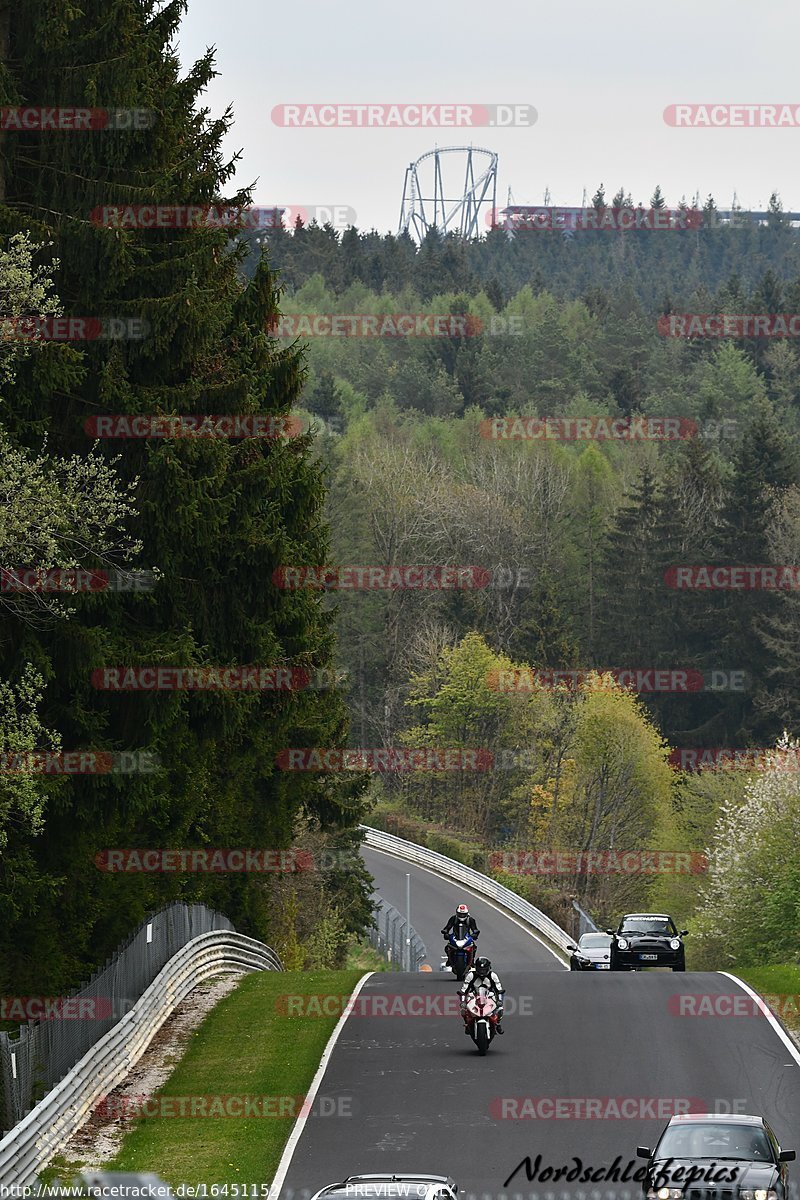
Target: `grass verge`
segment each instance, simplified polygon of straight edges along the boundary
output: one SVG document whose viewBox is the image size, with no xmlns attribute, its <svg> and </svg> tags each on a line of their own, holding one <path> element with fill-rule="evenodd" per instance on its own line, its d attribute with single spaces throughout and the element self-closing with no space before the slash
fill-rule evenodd
<svg viewBox="0 0 800 1200">
<path fill-rule="evenodd" d="M 311 1020 L 298 1015 L 290 1016 L 279 1002 L 280 996 L 309 994 L 348 997 L 364 971 L 257 972 L 245 977 L 234 992 L 220 1001 L 193 1035 L 186 1053 L 158 1095 L 162 1097 L 301 1097 L 307 1093 L 338 1015 Z M 171 1185 L 205 1183 L 251 1185 L 271 1182 L 295 1120 L 296 1104 L 282 1116 L 253 1117 L 197 1116 L 156 1116 L 139 1118 L 126 1136 L 118 1156 L 107 1166 L 112 1170 L 152 1171 Z"/>
<path fill-rule="evenodd" d="M 800 1040 L 800 964 L 784 964 L 747 968 L 733 968 L 731 972 L 745 982 L 763 998 L 793 1035 L 796 1040 Z"/>
<path fill-rule="evenodd" d="M 357 970 L 363 973 L 367 971 L 386 972 L 391 971 L 391 964 L 366 941 L 355 941 L 350 946 L 347 954 L 346 967 L 350 970 Z"/>
</svg>

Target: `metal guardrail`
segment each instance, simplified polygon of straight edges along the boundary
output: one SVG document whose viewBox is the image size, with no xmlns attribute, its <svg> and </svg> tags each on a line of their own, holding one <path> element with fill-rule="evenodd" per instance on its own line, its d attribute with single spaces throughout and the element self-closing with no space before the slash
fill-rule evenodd
<svg viewBox="0 0 800 1200">
<path fill-rule="evenodd" d="M 573 938 L 555 922 L 540 910 L 503 885 L 476 870 L 436 852 L 388 833 L 365 826 L 360 826 L 365 835 L 365 845 L 427 868 L 450 880 L 464 884 L 477 893 L 493 900 L 546 938 L 560 950 L 566 952 L 567 945 L 574 944 Z"/>
<path fill-rule="evenodd" d="M 397 909 L 378 895 L 375 910 L 376 926 L 368 930 L 368 939 L 371 945 L 382 954 L 395 970 L 407 970 L 416 971 L 420 963 L 427 959 L 427 951 L 424 943 L 412 926 L 408 936 L 406 918 Z"/>
<path fill-rule="evenodd" d="M 225 915 L 203 904 L 174 901 L 146 917 L 103 965 L 80 987 L 63 999 L 68 1012 L 85 1014 L 87 1019 L 40 1019 L 27 1022 L 13 1033 L 0 1032 L 0 1138 L 19 1123 L 31 1110 L 133 1006 L 164 967 L 182 947 L 202 934 L 217 930 L 234 931 L 234 926 Z"/>
<path fill-rule="evenodd" d="M 0 1184 L 34 1184 L 37 1173 L 59 1152 L 88 1117 L 93 1107 L 123 1081 L 168 1017 L 198 984 L 224 973 L 284 969 L 277 955 L 262 943 L 230 930 L 216 930 L 199 935 L 179 950 L 123 1018 L 89 1050 L 69 1072 L 0 1142 Z"/>
</svg>

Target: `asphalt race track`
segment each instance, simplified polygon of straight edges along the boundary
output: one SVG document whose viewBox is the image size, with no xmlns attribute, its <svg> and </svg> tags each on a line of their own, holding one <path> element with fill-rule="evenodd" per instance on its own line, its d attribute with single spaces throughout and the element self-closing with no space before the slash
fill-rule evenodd
<svg viewBox="0 0 800 1200">
<path fill-rule="evenodd" d="M 363 854 L 367 867 L 374 878 L 377 893 L 404 914 L 406 903 L 406 873 L 411 872 L 411 923 L 422 938 L 428 951 L 428 962 L 436 972 L 441 962 L 444 943 L 441 930 L 460 902 L 468 903 L 480 930 L 479 951 L 489 957 L 501 976 L 505 970 L 564 970 L 563 963 L 550 950 L 538 942 L 510 917 L 461 886 L 446 882 L 433 874 L 379 851 L 364 849 Z"/>
<path fill-rule="evenodd" d="M 506 1188 L 503 1183 L 526 1158 L 541 1155 L 540 1170 L 572 1165 L 577 1156 L 585 1167 L 602 1168 L 621 1155 L 623 1171 L 639 1144 L 652 1145 L 672 1111 L 697 1110 L 755 1112 L 766 1116 L 784 1148 L 800 1150 L 800 1065 L 764 1016 L 681 1016 L 676 996 L 744 994 L 723 974 L 656 971 L 589 975 L 567 972 L 552 955 L 512 921 L 477 898 L 466 897 L 482 931 L 480 946 L 498 968 L 507 990 L 506 1032 L 481 1059 L 450 1008 L 457 981 L 438 971 L 439 930 L 465 891 L 413 866 L 372 851 L 364 853 L 380 894 L 403 911 L 406 871 L 412 871 L 412 922 L 427 944 L 434 973 L 373 975 L 362 991 L 361 1007 L 346 1021 L 320 1086 L 319 1097 L 338 1098 L 340 1116 L 312 1115 L 305 1124 L 281 1192 L 282 1200 L 301 1200 L 320 1187 L 354 1173 L 413 1170 L 453 1175 L 465 1197 L 529 1197 L 533 1200 L 624 1200 L 642 1195 L 636 1183 L 529 1182 L 523 1166 Z M 391 999 L 400 993 L 415 997 L 413 1004 L 433 1015 L 380 1015 L 378 1005 L 414 1007 Z M 789 1166 L 795 1197 L 799 1164 Z M 554 1116 L 556 1099 L 568 1112 Z M 621 1106 L 623 1116 L 608 1116 Z"/>
</svg>

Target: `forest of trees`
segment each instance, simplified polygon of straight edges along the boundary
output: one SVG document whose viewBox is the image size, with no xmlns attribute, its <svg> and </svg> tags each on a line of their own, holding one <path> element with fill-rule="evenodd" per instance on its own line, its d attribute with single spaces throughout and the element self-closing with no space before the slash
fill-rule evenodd
<svg viewBox="0 0 800 1200">
<path fill-rule="evenodd" d="M 408 234 L 394 235 L 349 228 L 343 231 L 313 222 L 287 230 L 280 226 L 243 235 L 248 251 L 244 269 L 253 274 L 263 246 L 268 247 L 270 259 L 293 294 L 318 273 L 337 297 L 356 284 L 374 292 L 396 294 L 409 286 L 425 301 L 449 291 L 471 295 L 484 290 L 498 311 L 527 283 L 537 292 L 546 289 L 562 300 L 609 292 L 626 282 L 639 302 L 649 310 L 699 293 L 710 296 L 734 276 L 747 293 L 771 270 L 783 280 L 796 280 L 800 270 L 800 248 L 796 232 L 777 195 L 772 196 L 766 221 L 756 224 L 747 212 L 737 212 L 731 220 L 719 220 L 715 200 L 710 196 L 700 211 L 697 227 L 683 229 L 610 231 L 583 229 L 566 238 L 560 230 L 505 229 L 501 211 L 498 225 L 480 238 L 467 243 L 451 232 L 444 236 L 433 229 L 419 247 Z M 623 189 L 607 200 L 601 186 L 593 198 L 592 206 L 618 208 L 633 204 Z M 668 202 L 657 187 L 649 205 L 664 208 Z M 682 206 L 671 198 L 674 209 Z"/>
<path fill-rule="evenodd" d="M 391 828 L 424 837 L 424 824 L 475 839 L 476 863 L 488 864 L 490 846 L 708 849 L 724 804 L 743 803 L 751 774 L 741 769 L 686 775 L 667 763 L 688 749 L 713 760 L 721 748 L 761 751 L 797 727 L 800 686 L 796 669 L 800 623 L 799 590 L 682 590 L 674 586 L 677 567 L 800 563 L 800 366 L 794 339 L 665 338 L 658 319 L 669 313 L 775 314 L 800 312 L 798 237 L 775 201 L 769 223 L 713 227 L 682 233 L 578 234 L 568 242 L 526 232 L 511 242 L 499 232 L 471 245 L 431 235 L 419 249 L 402 239 L 315 228 L 269 234 L 265 243 L 286 287 L 279 343 L 303 345 L 310 371 L 301 406 L 318 431 L 318 453 L 328 472 L 332 564 L 474 564 L 493 573 L 492 585 L 474 590 L 341 592 L 328 598 L 337 615 L 338 664 L 347 676 L 352 745 L 453 744 L 525 751 L 494 773 L 425 778 L 383 775 L 376 789 Z M 546 696 L 499 698 L 487 688 L 481 655 L 525 671 L 657 670 L 686 673 L 693 683 L 685 692 L 649 691 L 625 698 L 637 736 L 632 743 L 592 739 L 589 760 L 579 730 L 594 706 L 624 702 L 564 687 Z M 538 904 L 565 916 L 568 893 L 610 920 L 625 903 L 675 905 L 686 920 L 699 903 L 704 880 L 516 880 Z M 512 418 L 671 418 L 685 433 L 677 439 L 503 438 Z M 315 314 L 460 314 L 465 336 L 302 336 Z M 456 723 L 439 725 L 433 715 L 450 695 L 448 677 L 460 662 L 468 680 Z M 487 276 L 488 243 L 518 271 L 508 294 Z M 664 739 L 639 765 L 637 743 L 649 731 Z M 613 785 L 615 770 L 645 780 L 641 788 Z M 796 928 L 792 909 L 784 905 L 779 916 Z"/>
<path fill-rule="evenodd" d="M 323 430 L 320 452 L 330 472 L 328 508 L 336 563 L 383 563 L 390 548 L 393 563 L 475 563 L 497 572 L 497 583 L 469 594 L 337 596 L 341 660 L 359 680 L 354 727 L 391 738 L 396 704 L 378 702 L 396 683 L 409 642 L 423 637 L 420 614 L 455 637 L 475 628 L 500 649 L 547 668 L 682 669 L 696 673 L 688 694 L 647 694 L 646 701 L 662 731 L 676 747 L 767 745 L 797 721 L 800 689 L 794 670 L 799 595 L 795 591 L 682 589 L 673 585 L 677 566 L 793 564 L 800 532 L 797 386 L 800 382 L 795 348 L 784 341 L 766 347 L 663 341 L 636 312 L 627 323 L 610 301 L 601 317 L 578 301 L 562 303 L 526 288 L 502 312 L 524 317 L 524 335 L 451 339 L 309 338 L 310 381 L 302 403 Z M 494 438 L 488 416 L 681 418 L 692 435 L 673 440 Z M 615 372 L 636 379 L 635 396 L 621 405 L 612 384 Z M 307 303 L 314 279 L 284 304 L 286 310 L 328 312 Z M 361 296 L 359 311 L 386 311 L 383 298 Z M 486 298 L 479 294 L 467 309 L 478 313 Z M 438 307 L 450 312 L 451 296 Z"/>
<path fill-rule="evenodd" d="M 0 227 L 8 248 L 0 277 L 6 315 L 60 311 L 69 316 L 132 317 L 149 322 L 150 336 L 141 340 L 12 343 L 7 352 L 0 421 L 4 499 L 12 500 L 0 523 L 0 564 L 4 569 L 133 565 L 159 573 L 153 591 L 78 593 L 48 607 L 36 593 L 4 596 L 0 616 L 0 751 L 35 749 L 149 751 L 156 771 L 60 777 L 5 773 L 0 784 L 2 824 L 0 968 L 4 990 L 45 992 L 76 985 L 151 911 L 172 899 L 202 899 L 223 909 L 241 930 L 265 937 L 271 932 L 268 882 L 246 875 L 110 875 L 97 870 L 94 857 L 103 846 L 290 846 L 298 820 L 349 829 L 361 811 L 361 781 L 348 776 L 320 781 L 279 771 L 275 754 L 299 738 L 336 746 L 346 738 L 347 715 L 340 697 L 315 691 L 111 693 L 92 687 L 92 671 L 110 665 L 226 666 L 236 664 L 327 666 L 334 646 L 332 619 L 311 594 L 265 593 L 264 582 L 288 555 L 327 556 L 324 488 L 308 439 L 243 442 L 209 438 L 92 443 L 83 429 L 87 418 L 103 413 L 286 413 L 301 394 L 303 365 L 295 348 L 278 348 L 264 333 L 278 301 L 266 261 L 244 287 L 230 233 L 200 229 L 121 232 L 96 226 L 87 218 L 96 205 L 114 201 L 202 204 L 223 196 L 233 168 L 220 149 L 231 115 L 211 121 L 199 100 L 214 70 L 210 53 L 183 77 L 173 43 L 185 5 L 89 0 L 78 7 L 54 0 L 10 13 L 2 88 L 3 105 L 90 102 L 156 111 L 153 127 L 134 131 L 16 132 L 3 134 L 4 199 Z M 323 882 L 342 893 L 351 929 L 360 930 L 369 911 L 360 877 L 354 872 Z"/>
</svg>

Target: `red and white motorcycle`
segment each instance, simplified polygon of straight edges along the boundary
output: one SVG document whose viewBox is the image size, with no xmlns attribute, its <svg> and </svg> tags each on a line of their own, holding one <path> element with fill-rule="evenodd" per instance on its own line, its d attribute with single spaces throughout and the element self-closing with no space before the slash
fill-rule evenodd
<svg viewBox="0 0 800 1200">
<path fill-rule="evenodd" d="M 499 1019 L 497 1011 L 498 1006 L 496 998 L 490 989 L 484 986 L 480 986 L 466 998 L 466 1022 L 469 1033 L 476 1045 L 481 1056 L 486 1054 L 488 1047 L 495 1036 Z"/>
</svg>

